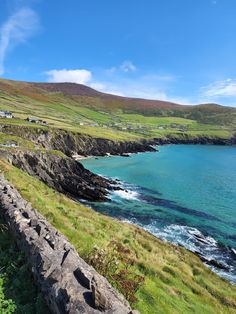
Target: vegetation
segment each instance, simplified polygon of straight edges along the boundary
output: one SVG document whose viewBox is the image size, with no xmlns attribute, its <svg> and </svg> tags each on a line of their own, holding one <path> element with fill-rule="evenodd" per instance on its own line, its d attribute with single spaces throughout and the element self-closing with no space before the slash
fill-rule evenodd
<svg viewBox="0 0 236 314">
<path fill-rule="evenodd" d="M 3 221 L 0 221 L 0 314 L 9 314 L 13 313 L 20 314 L 49 314 L 49 311 L 41 294 L 33 283 L 32 276 L 29 265 L 26 264 L 23 254 L 17 249 L 16 242 L 13 236 L 6 226 Z"/>
<path fill-rule="evenodd" d="M 25 126 L 47 129 L 49 128 L 59 128 L 87 134 L 98 137 L 116 140 L 137 140 L 141 138 L 163 138 L 170 133 L 181 134 L 192 136 L 211 136 L 215 137 L 222 136 L 229 139 L 236 130 L 236 109 L 211 104 L 195 106 L 182 106 L 166 102 L 124 98 L 110 95 L 105 95 L 95 91 L 87 87 L 76 84 L 34 84 L 12 81 L 0 80 L 0 109 L 12 111 L 15 117 L 14 119 L 0 119 L 0 124 L 6 125 L 7 124 Z M 35 116 L 48 122 L 48 126 L 30 123 L 25 120 L 28 116 Z"/>
<path fill-rule="evenodd" d="M 59 230 L 66 235 L 76 248 L 82 257 L 91 263 L 102 273 L 108 277 L 112 284 L 122 291 L 127 287 L 128 298 L 141 313 L 236 313 L 236 288 L 215 274 L 202 263 L 198 257 L 183 248 L 163 242 L 136 226 L 120 222 L 98 213 L 83 205 L 73 201 L 49 188 L 41 182 L 3 161 L 0 161 L 0 169 L 7 179 L 19 190 L 23 197 L 29 201 Z M 103 259 L 104 264 L 100 263 Z"/>
<path fill-rule="evenodd" d="M 39 210 L 56 228 L 66 235 L 82 257 L 103 275 L 142 313 L 236 313 L 236 288 L 204 266 L 198 257 L 183 248 L 163 242 L 136 226 L 120 222 L 98 213 L 79 203 L 73 201 L 51 189 L 41 182 L 0 159 L 0 170 L 5 176 L 33 206 Z M 0 132 L 0 144 L 16 143 L 21 150 L 34 150 L 47 151 L 40 145 L 27 140 L 39 134 L 38 130 L 55 130 L 62 129 L 90 135 L 96 137 L 126 141 L 155 138 L 194 139 L 201 137 L 228 139 L 236 132 L 236 110 L 212 104 L 196 106 L 181 106 L 167 102 L 132 99 L 102 94 L 84 86 L 72 84 L 34 84 L 4 80 L 0 80 L 0 109 L 14 112 L 14 119 L 0 118 L 0 126 L 6 129 Z M 24 257 L 17 249 L 14 239 L 9 231 L 2 224 L 0 230 L 0 313 L 47 313 L 42 297 L 33 284 L 28 266 L 24 262 Z M 35 124 L 25 121 L 30 115 L 48 121 L 48 125 Z M 65 157 L 59 150 L 50 152 Z M 11 129 L 5 132 L 9 124 Z M 6 149 L 16 149 L 11 147 Z"/>
</svg>

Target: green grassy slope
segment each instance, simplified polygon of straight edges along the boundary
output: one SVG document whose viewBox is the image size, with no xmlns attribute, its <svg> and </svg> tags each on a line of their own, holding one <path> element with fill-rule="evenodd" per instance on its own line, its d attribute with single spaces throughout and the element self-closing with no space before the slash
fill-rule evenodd
<svg viewBox="0 0 236 314">
<path fill-rule="evenodd" d="M 119 222 L 95 212 L 89 208 L 77 203 L 54 191 L 36 179 L 11 166 L 3 160 L 0 160 L 0 169 L 10 181 L 21 193 L 23 197 L 29 201 L 57 228 L 68 237 L 83 258 L 96 267 L 99 272 L 107 277 L 113 285 L 117 288 L 143 313 L 236 313 L 236 288 L 214 274 L 202 264 L 198 257 L 184 249 L 163 242 L 137 227 Z M 236 131 L 236 109 L 222 107 L 215 105 L 202 105 L 194 107 L 182 106 L 166 102 L 124 98 L 99 93 L 87 87 L 75 84 L 39 84 L 0 80 L 0 110 L 8 110 L 13 112 L 15 119 L 6 119 L 0 118 L 0 126 L 9 125 L 28 126 L 33 135 L 37 128 L 49 129 L 58 128 L 86 134 L 97 137 L 123 141 L 156 138 L 164 138 L 168 136 L 179 139 L 184 138 L 194 139 L 203 136 L 215 138 L 229 139 Z M 6 134 L 0 131 L 0 144 L 17 143 L 22 150 L 45 150 L 42 146 L 25 139 L 19 131 Z M 48 122 L 47 126 L 29 123 L 25 119 L 29 116 L 35 116 Z M 9 291 L 9 283 L 0 282 L 0 299 L 3 293 L 2 288 Z M 2 246 L 2 253 L 7 254 L 6 247 Z M 6 299 L 13 297 L 9 294 Z"/>
<path fill-rule="evenodd" d="M 16 245 L 16 240 L 3 221 L 0 220 L 0 296 L 0 314 L 7 314 L 15 313 L 20 314 L 48 314 L 50 313 L 42 296 L 38 288 L 33 284 L 33 280 L 29 265 L 25 263 L 24 255 L 19 250 Z"/>
<path fill-rule="evenodd" d="M 17 119 L 1 119 L 0 124 L 33 125 L 23 120 L 29 116 L 35 116 L 47 121 L 50 127 L 67 129 L 99 137 L 124 140 L 132 140 L 143 138 L 164 137 L 170 133 L 177 134 L 182 133 L 192 136 L 207 136 L 207 135 L 225 138 L 229 138 L 236 130 L 236 109 L 212 104 L 195 106 L 183 106 L 167 102 L 127 98 L 103 94 L 95 91 L 83 85 L 66 83 L 58 84 L 28 83 L 4 80 L 0 80 L 0 109 L 8 110 L 12 111 Z M 95 126 L 90 126 L 94 123 L 98 124 Z"/>
<path fill-rule="evenodd" d="M 161 241 L 138 227 L 117 221 L 93 211 L 93 210 L 73 201 L 49 188 L 43 183 L 8 164 L 0 160 L 0 168 L 10 182 L 15 185 L 25 199 L 31 202 L 54 226 L 68 237 L 83 258 L 91 263 L 116 287 L 128 298 L 133 302 L 133 306 L 143 313 L 205 313 L 236 313 L 236 287 L 231 285 L 204 266 L 198 257 L 184 249 Z M 146 280 L 140 281 L 143 275 Z"/>
</svg>

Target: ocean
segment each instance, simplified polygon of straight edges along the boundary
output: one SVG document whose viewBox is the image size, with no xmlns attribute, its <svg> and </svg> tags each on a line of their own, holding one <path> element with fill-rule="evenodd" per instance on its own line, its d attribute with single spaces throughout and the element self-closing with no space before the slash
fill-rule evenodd
<svg viewBox="0 0 236 314">
<path fill-rule="evenodd" d="M 120 190 L 115 191 L 110 194 L 110 202 L 89 204 L 98 211 L 125 221 L 139 225 L 159 238 L 182 246 L 202 256 L 212 270 L 224 278 L 236 284 L 236 146 L 184 145 L 157 146 L 158 152 L 150 152 L 131 155 L 127 158 L 118 156 L 93 158 L 85 159 L 81 161 L 86 168 L 97 174 L 117 180 Z"/>
</svg>

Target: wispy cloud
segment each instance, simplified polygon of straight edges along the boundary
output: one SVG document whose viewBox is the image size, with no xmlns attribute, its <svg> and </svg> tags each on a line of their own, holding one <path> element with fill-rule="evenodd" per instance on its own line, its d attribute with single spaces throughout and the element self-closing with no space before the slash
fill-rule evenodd
<svg viewBox="0 0 236 314">
<path fill-rule="evenodd" d="M 134 72 L 136 70 L 136 66 L 130 61 L 125 61 L 121 64 L 120 68 L 121 70 L 127 73 L 128 72 Z"/>
<path fill-rule="evenodd" d="M 201 88 L 202 94 L 204 96 L 210 98 L 214 98 L 229 97 L 236 96 L 236 79 L 235 79 L 227 78 L 229 79 L 213 82 L 213 83 Z"/>
<path fill-rule="evenodd" d="M 0 27 L 0 76 L 5 72 L 4 65 L 5 61 L 8 51 L 17 45 L 26 42 L 30 37 L 34 35 L 39 28 L 39 19 L 35 11 L 28 7 L 22 7 L 17 10 L 14 14 L 10 16 L 6 22 Z"/>
<path fill-rule="evenodd" d="M 123 61 L 119 66 L 114 66 L 109 69 L 105 70 L 109 73 L 122 72 L 126 73 L 133 72 L 134 72 L 138 69 L 137 68 L 132 61 L 128 60 Z"/>
</svg>

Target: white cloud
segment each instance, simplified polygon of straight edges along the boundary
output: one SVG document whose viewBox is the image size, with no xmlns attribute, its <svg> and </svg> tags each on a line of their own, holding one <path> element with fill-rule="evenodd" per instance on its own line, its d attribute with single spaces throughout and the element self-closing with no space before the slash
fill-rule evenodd
<svg viewBox="0 0 236 314">
<path fill-rule="evenodd" d="M 176 97 L 167 93 L 171 84 L 177 79 L 174 76 L 168 75 L 146 74 L 133 77 L 130 78 L 127 72 L 123 72 L 123 75 L 116 76 L 116 72 L 111 73 L 104 70 L 100 73 L 95 71 L 94 73 L 86 69 L 62 69 L 60 70 L 51 70 L 44 73 L 48 76 L 48 82 L 67 82 L 83 84 L 102 92 L 115 95 L 129 97 L 170 101 L 185 104 L 192 104 L 192 102 L 185 98 Z"/>
<path fill-rule="evenodd" d="M 121 64 L 120 68 L 122 71 L 127 72 L 132 72 L 136 71 L 136 66 L 130 61 L 125 61 Z"/>
<path fill-rule="evenodd" d="M 33 35 L 38 30 L 39 26 L 39 20 L 37 14 L 30 8 L 26 7 L 19 9 L 16 13 L 9 17 L 9 19 L 1 26 L 0 31 L 0 75 L 4 73 L 4 64 L 7 53 L 10 49 L 18 44 L 23 43 Z"/>
<path fill-rule="evenodd" d="M 93 74 L 89 71 L 84 69 L 77 69 L 71 70 L 63 69 L 61 70 L 51 70 L 46 72 L 46 73 L 48 76 L 48 81 L 51 82 L 68 82 L 80 84 L 86 84 L 91 83 L 92 75 Z"/>
<path fill-rule="evenodd" d="M 201 88 L 202 92 L 202 95 L 206 97 L 212 98 L 217 97 L 215 98 L 225 97 L 229 97 L 236 96 L 236 79 L 233 79 L 229 78 L 229 79 L 218 81 L 215 82 L 205 87 L 203 87 Z"/>
<path fill-rule="evenodd" d="M 123 72 L 125 73 L 134 72 L 138 69 L 137 68 L 133 63 L 132 61 L 126 60 L 124 61 L 123 62 L 123 63 L 118 66 L 114 66 L 106 70 L 107 73 L 110 74 L 114 74 L 116 72 Z"/>
</svg>

